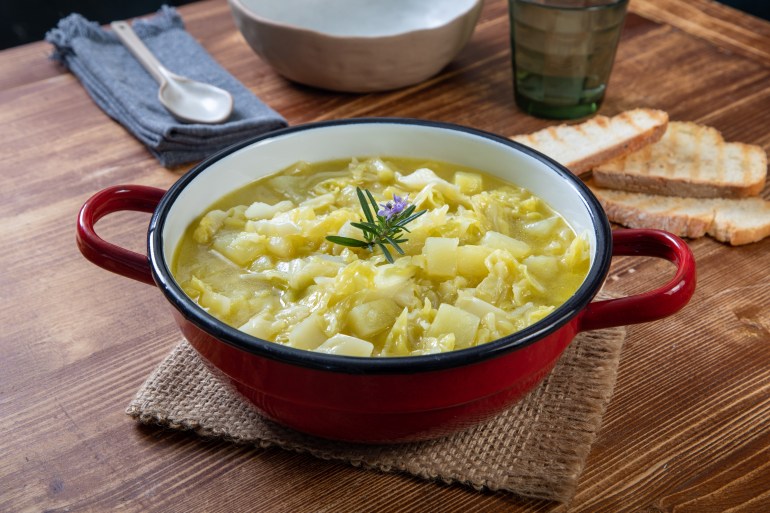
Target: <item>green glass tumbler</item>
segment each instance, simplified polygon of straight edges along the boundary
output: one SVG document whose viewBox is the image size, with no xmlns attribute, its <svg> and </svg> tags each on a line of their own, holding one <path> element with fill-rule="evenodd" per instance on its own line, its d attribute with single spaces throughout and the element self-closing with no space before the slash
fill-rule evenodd
<svg viewBox="0 0 770 513">
<path fill-rule="evenodd" d="M 560 119 L 578 119 L 595 113 L 603 101 L 626 13 L 628 0 L 509 0 L 510 31 L 515 100 L 518 107 L 529 114 L 543 118 Z"/>
</svg>

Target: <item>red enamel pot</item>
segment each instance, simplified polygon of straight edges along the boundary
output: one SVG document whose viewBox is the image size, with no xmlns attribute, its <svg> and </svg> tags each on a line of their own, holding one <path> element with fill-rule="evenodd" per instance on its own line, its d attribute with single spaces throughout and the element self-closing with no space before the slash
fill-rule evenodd
<svg viewBox="0 0 770 513">
<path fill-rule="evenodd" d="M 175 318 L 185 337 L 208 364 L 223 372 L 237 388 L 266 417 L 297 430 L 322 437 L 357 442 L 401 442 L 439 437 L 475 424 L 510 406 L 546 376 L 571 340 L 581 331 L 652 321 L 674 314 L 691 299 L 696 281 L 694 258 L 686 243 L 669 233 L 653 230 L 611 230 L 605 213 L 589 189 L 563 166 L 533 150 L 496 135 L 461 126 L 425 121 L 387 118 L 342 120 L 297 126 L 250 139 L 213 156 L 186 173 L 167 191 L 136 185 L 116 186 L 101 191 L 84 203 L 78 220 L 77 241 L 83 255 L 95 264 L 129 278 L 156 285 L 169 301 Z M 260 177 L 302 160 L 311 162 L 376 155 L 433 159 L 475 167 L 531 190 L 564 216 L 578 233 L 588 233 L 591 246 L 591 263 L 587 278 L 575 294 L 546 318 L 519 332 L 481 346 L 441 354 L 396 358 L 363 358 L 323 354 L 291 348 L 252 337 L 213 318 L 185 295 L 170 273 L 171 259 L 184 229 L 214 201 Z M 676 264 L 674 275 L 665 285 L 648 292 L 623 298 L 591 302 L 605 280 L 613 254 L 660 257 Z M 97 219 L 122 209 L 151 212 L 146 255 L 129 251 L 101 239 L 93 229 Z"/>
</svg>

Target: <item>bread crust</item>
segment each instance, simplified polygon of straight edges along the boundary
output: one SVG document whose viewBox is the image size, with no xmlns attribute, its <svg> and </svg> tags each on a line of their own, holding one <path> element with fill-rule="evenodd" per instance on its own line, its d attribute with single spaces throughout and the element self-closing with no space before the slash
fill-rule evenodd
<svg viewBox="0 0 770 513">
<path fill-rule="evenodd" d="M 721 199 L 707 199 L 688 197 L 671 197 L 619 191 L 601 188 L 594 183 L 588 183 L 591 189 L 597 197 L 610 221 L 632 228 L 649 228 L 665 230 L 681 237 L 696 238 L 708 235 L 719 241 L 735 246 L 756 242 L 770 236 L 770 202 L 759 198 Z"/>
<path fill-rule="evenodd" d="M 612 117 L 598 116 L 578 124 L 553 126 L 528 134 L 513 136 L 512 140 L 526 145 L 545 154 L 561 163 L 576 175 L 584 174 L 603 162 L 630 154 L 660 139 L 665 134 L 668 121 L 668 114 L 660 110 L 641 108 L 624 112 Z"/>
<path fill-rule="evenodd" d="M 592 175 L 597 185 L 607 188 L 639 193 L 654 194 L 665 196 L 711 198 L 740 198 L 756 196 L 760 194 L 765 184 L 764 180 L 751 184 L 724 184 L 702 183 L 673 179 L 667 179 L 659 177 L 647 177 L 617 173 L 610 173 L 594 170 Z"/>
</svg>

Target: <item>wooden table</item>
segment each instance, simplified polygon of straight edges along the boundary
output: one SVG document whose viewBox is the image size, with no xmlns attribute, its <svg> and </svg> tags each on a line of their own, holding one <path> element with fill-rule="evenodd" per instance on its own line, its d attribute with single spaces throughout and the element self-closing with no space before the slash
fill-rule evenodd
<svg viewBox="0 0 770 513">
<path fill-rule="evenodd" d="M 75 78 L 47 59 L 51 46 L 40 42 L 0 52 L 0 158 L 2 173 L 0 212 L 5 236 L 0 269 L 0 428 L 0 511 L 265 511 L 403 511 L 560 511 L 561 505 L 355 468 L 277 449 L 257 449 L 137 424 L 123 413 L 135 391 L 181 337 L 158 290 L 104 271 L 82 259 L 73 241 L 78 208 L 92 193 L 113 184 L 138 183 L 168 188 L 185 170 L 164 170 L 137 141 L 96 107 Z M 735 249 L 705 238 L 690 242 L 699 266 L 699 285 L 691 305 L 668 320 L 629 328 L 615 392 L 570 510 L 583 512 L 658 511 L 697 512 L 770 512 L 770 240 Z M 726 138 L 770 147 L 770 24 L 707 0 L 632 0 L 603 115 L 641 106 L 665 109 L 673 119 L 697 121 L 719 128 Z M 294 124 L 326 119 L 362 116 L 405 116 L 455 122 L 507 135 L 532 131 L 550 123 L 521 114 L 512 102 L 506 3 L 488 0 L 471 43 L 438 77 L 413 87 L 384 94 L 352 95 L 329 93 L 287 83 L 252 53 L 236 30 L 224 0 L 209 0 L 180 8 L 188 29 L 229 71 Z M 651 259 L 616 260 L 609 282 L 614 292 L 638 293 L 672 272 L 669 263 Z M 143 252 L 148 216 L 123 213 L 99 224 L 103 236 L 124 246 Z"/>
</svg>

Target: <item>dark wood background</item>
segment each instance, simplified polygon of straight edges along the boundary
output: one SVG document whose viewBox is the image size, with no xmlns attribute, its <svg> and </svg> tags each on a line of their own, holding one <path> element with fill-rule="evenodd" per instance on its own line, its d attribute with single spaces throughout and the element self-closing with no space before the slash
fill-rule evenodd
<svg viewBox="0 0 770 513">
<path fill-rule="evenodd" d="M 352 511 L 446 512 L 485 511 L 565 511 L 565 506 L 355 468 L 277 449 L 258 449 L 135 424 L 123 411 L 139 386 L 180 338 L 161 293 L 153 288 L 106 272 L 83 260 L 73 242 L 78 207 L 94 192 L 111 185 L 131 182 L 168 188 L 186 169 L 163 170 L 141 145 L 96 107 L 74 77 L 48 60 L 50 45 L 39 42 L 0 52 L 0 215 L 5 235 L 0 268 L 0 511 L 210 511 L 329 512 Z M 706 238 L 690 241 L 698 266 L 699 285 L 691 305 L 665 321 L 629 328 L 615 392 L 570 510 L 582 512 L 770 512 L 770 240 L 735 249 Z M 668 110 L 672 119 L 695 121 L 717 127 L 727 138 L 770 148 L 770 23 L 706 0 L 633 0 L 602 114 L 611 115 L 637 106 Z M 294 125 L 315 120 L 363 116 L 405 116 L 455 122 L 507 135 L 528 132 L 551 124 L 522 114 L 513 104 L 509 57 L 507 7 L 503 0 L 488 0 L 470 45 L 440 75 L 414 87 L 382 94 L 352 95 L 324 92 L 286 82 L 251 52 L 235 28 L 225 0 L 207 0 L 180 8 L 188 29 L 220 63 Z M 651 259 L 618 258 L 614 263 L 608 287 L 624 295 L 643 291 L 671 276 L 671 264 Z M 147 215 L 121 213 L 99 224 L 103 236 L 130 249 L 144 251 Z"/>
</svg>

